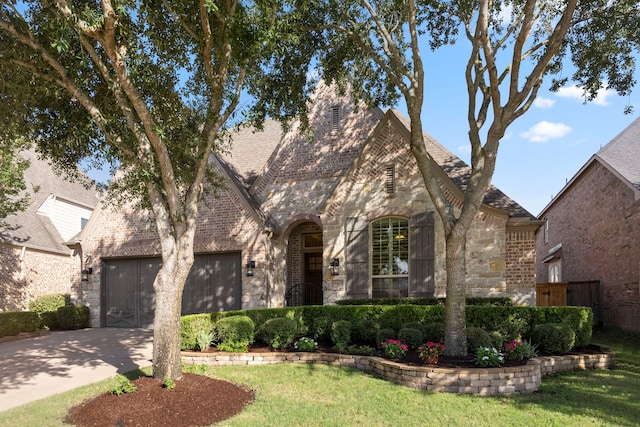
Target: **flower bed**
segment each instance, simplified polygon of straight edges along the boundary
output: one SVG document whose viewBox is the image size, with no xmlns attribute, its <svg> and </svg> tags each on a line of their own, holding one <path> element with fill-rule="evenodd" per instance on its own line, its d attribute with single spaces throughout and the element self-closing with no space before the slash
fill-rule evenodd
<svg viewBox="0 0 640 427">
<path fill-rule="evenodd" d="M 376 374 L 391 381 L 408 387 L 433 391 L 486 395 L 517 393 L 529 393 L 538 390 L 542 376 L 571 370 L 606 369 L 613 367 L 614 355 L 607 347 L 602 347 L 600 352 L 589 354 L 574 354 L 558 356 L 546 356 L 529 359 L 525 365 L 490 368 L 442 368 L 434 366 L 407 365 L 379 357 L 317 352 L 310 353 L 304 352 L 227 353 L 223 352 L 208 353 L 192 352 L 182 352 L 182 361 L 187 364 L 219 366 L 228 365 L 256 365 L 280 363 L 319 363 L 351 367 Z"/>
</svg>

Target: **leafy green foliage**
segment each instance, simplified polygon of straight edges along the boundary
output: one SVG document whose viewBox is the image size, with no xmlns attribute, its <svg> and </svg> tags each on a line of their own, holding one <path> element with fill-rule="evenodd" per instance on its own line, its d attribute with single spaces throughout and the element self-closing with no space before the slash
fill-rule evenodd
<svg viewBox="0 0 640 427">
<path fill-rule="evenodd" d="M 239 343 L 245 343 L 248 345 L 254 342 L 255 326 L 254 322 L 249 316 L 243 315 L 237 315 L 220 319 L 215 324 L 215 331 L 218 341 L 223 344 L 228 342 Z"/>
<path fill-rule="evenodd" d="M 352 326 L 350 321 L 344 320 L 340 320 L 333 323 L 331 327 L 331 340 L 338 352 L 343 353 L 345 352 L 351 340 L 351 332 Z"/>
<path fill-rule="evenodd" d="M 258 331 L 258 335 L 259 339 L 274 348 L 279 349 L 285 348 L 293 344 L 295 339 L 297 330 L 295 322 L 289 318 L 276 318 L 266 321 Z"/>
<path fill-rule="evenodd" d="M 370 344 L 373 345 L 377 345 L 376 341 L 376 337 L 379 326 L 378 322 L 372 319 L 368 319 L 364 318 L 356 321 L 352 323 L 352 340 Z"/>
<path fill-rule="evenodd" d="M 382 328 L 377 331 L 376 337 L 377 347 L 381 347 L 382 343 L 394 338 L 396 336 L 396 332 L 392 329 L 386 328 Z"/>
<path fill-rule="evenodd" d="M 164 388 L 168 389 L 166 390 L 171 390 L 175 389 L 176 385 L 176 383 L 169 377 L 165 377 L 164 382 Z"/>
<path fill-rule="evenodd" d="M 424 340 L 427 341 L 440 342 L 440 343 L 444 341 L 444 330 L 445 330 L 443 322 L 430 322 L 425 325 L 424 330 Z"/>
<path fill-rule="evenodd" d="M 546 354 L 566 354 L 574 347 L 576 334 L 568 325 L 560 323 L 548 323 L 546 324 L 539 324 L 534 327 L 532 334 L 531 339 L 538 347 L 541 353 Z"/>
<path fill-rule="evenodd" d="M 19 151 L 25 148 L 25 144 L 17 142 L 13 143 L 3 139 L 0 134 L 0 227 L 4 224 L 3 220 L 10 214 L 19 211 L 23 211 L 28 205 L 30 199 L 26 193 L 27 187 L 24 178 L 24 171 L 28 168 L 29 164 L 27 160 L 20 156 Z M 0 96 L 1 103 L 2 96 Z"/>
<path fill-rule="evenodd" d="M 109 390 L 109 393 L 114 395 L 119 396 L 123 394 L 129 394 L 133 393 L 137 391 L 137 387 L 127 378 L 119 374 L 117 378 L 118 385 Z"/>
<path fill-rule="evenodd" d="M 205 314 L 197 314 L 182 316 L 181 319 L 181 342 L 180 346 L 181 350 L 195 350 L 199 348 L 198 343 L 198 336 L 203 332 L 212 331 L 214 323 L 212 314 L 203 313 Z"/>
<path fill-rule="evenodd" d="M 36 330 L 40 323 L 40 319 L 37 313 L 33 312 L 2 312 L 0 315 L 0 337 L 17 335 L 22 332 L 32 332 Z"/>
<path fill-rule="evenodd" d="M 484 329 L 471 327 L 467 329 L 467 349 L 470 354 L 475 354 L 476 349 L 483 347 L 492 347 L 492 342 L 491 338 L 487 332 Z"/>
<path fill-rule="evenodd" d="M 196 337 L 196 341 L 199 351 L 205 351 L 210 346 L 213 340 L 215 335 L 214 335 L 213 331 L 208 331 L 203 329 L 198 332 Z"/>
<path fill-rule="evenodd" d="M 56 314 L 58 323 L 63 330 L 74 330 L 89 327 L 89 321 L 90 311 L 87 306 L 79 305 L 68 305 L 58 308 Z"/>
<path fill-rule="evenodd" d="M 49 294 L 38 297 L 29 302 L 29 310 L 39 314 L 41 326 L 49 328 L 51 330 L 60 330 L 62 327 L 58 319 L 57 311 L 60 307 L 64 307 L 66 305 L 70 305 L 70 295 L 66 294 Z"/>
<path fill-rule="evenodd" d="M 417 349 L 423 342 L 423 334 L 420 329 L 404 327 L 398 333 L 398 339 L 404 343 L 408 345 L 409 348 L 413 349 Z"/>
</svg>

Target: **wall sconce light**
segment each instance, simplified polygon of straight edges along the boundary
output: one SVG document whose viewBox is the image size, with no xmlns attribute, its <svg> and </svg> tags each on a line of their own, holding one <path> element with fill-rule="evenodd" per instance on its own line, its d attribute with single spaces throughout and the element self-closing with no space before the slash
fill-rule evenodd
<svg viewBox="0 0 640 427">
<path fill-rule="evenodd" d="M 89 280 L 89 276 L 93 274 L 93 270 L 92 267 L 91 267 L 81 270 L 81 281 L 86 282 L 90 281 Z"/>
<path fill-rule="evenodd" d="M 339 260 L 338 258 L 334 258 L 329 264 L 331 268 L 331 274 L 332 276 L 336 276 L 339 275 Z"/>
<path fill-rule="evenodd" d="M 254 270 L 256 266 L 256 262 L 253 260 L 252 260 L 248 262 L 246 266 L 246 276 L 252 277 L 253 275 L 254 277 Z"/>
</svg>

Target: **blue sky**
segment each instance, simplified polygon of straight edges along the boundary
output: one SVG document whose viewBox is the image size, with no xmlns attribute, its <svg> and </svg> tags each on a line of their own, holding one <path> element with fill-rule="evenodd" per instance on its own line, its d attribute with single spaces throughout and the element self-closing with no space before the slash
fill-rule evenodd
<svg viewBox="0 0 640 427">
<path fill-rule="evenodd" d="M 585 104 L 580 89 L 570 85 L 555 93 L 548 91 L 548 81 L 540 91 L 535 105 L 509 127 L 500 145 L 495 173 L 492 183 L 534 215 L 538 214 L 588 160 L 596 152 L 631 123 L 640 113 L 640 87 L 629 97 L 620 97 L 613 91 L 603 91 L 595 101 Z M 426 49 L 422 51 L 426 74 L 425 83 L 425 101 L 422 118 L 424 130 L 468 164 L 470 148 L 467 135 L 467 97 L 464 73 L 467 56 L 468 42 L 460 40 L 456 46 L 447 46 L 434 53 Z M 105 172 L 92 170 L 89 175 L 100 182 L 104 182 L 109 178 Z M 623 112 L 625 105 L 634 105 L 634 113 L 626 116 Z M 405 105 L 399 104 L 396 108 L 406 113 Z M 636 72 L 636 80 L 640 81 L 640 72 Z"/>
<path fill-rule="evenodd" d="M 582 91 L 574 86 L 568 85 L 556 94 L 548 90 L 549 86 L 547 81 L 539 92 L 536 104 L 523 116 L 516 120 L 509 128 L 500 145 L 493 181 L 495 185 L 533 214 L 537 215 L 590 158 L 594 154 L 640 115 L 640 86 L 629 97 L 620 97 L 613 90 L 603 91 L 596 100 L 586 104 L 581 96 Z M 469 164 L 470 146 L 467 135 L 467 96 L 464 75 L 468 44 L 465 40 L 460 40 L 458 46 L 442 48 L 439 52 L 422 51 L 426 74 L 425 90 L 426 97 L 422 117 L 424 130 Z M 634 113 L 625 115 L 623 110 L 626 105 L 634 106 Z M 640 72 L 636 72 L 636 80 L 640 82 Z M 405 111 L 405 107 L 397 106 L 401 111 Z"/>
</svg>

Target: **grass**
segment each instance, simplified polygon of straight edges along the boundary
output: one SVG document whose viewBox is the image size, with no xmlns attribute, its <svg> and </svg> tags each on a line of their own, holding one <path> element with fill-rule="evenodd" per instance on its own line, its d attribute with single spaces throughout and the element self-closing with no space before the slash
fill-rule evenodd
<svg viewBox="0 0 640 427">
<path fill-rule="evenodd" d="M 196 371 L 248 386 L 256 391 L 256 401 L 239 414 L 220 424 L 226 426 L 280 426 L 284 425 L 327 426 L 342 426 L 365 425 L 388 426 L 456 425 L 477 426 L 513 425 L 526 426 L 640 426 L 640 344 L 640 338 L 617 331 L 607 331 L 594 335 L 593 342 L 610 345 L 616 353 L 616 369 L 609 370 L 578 371 L 544 378 L 539 392 L 533 394 L 487 397 L 434 393 L 406 388 L 353 369 L 321 365 L 296 364 L 234 367 L 193 367 Z M 0 413 L 0 425 L 61 426 L 67 410 L 82 400 L 102 393 L 117 385 L 117 380 L 111 379 Z M 139 371 L 129 374 L 130 378 L 140 375 Z"/>
</svg>

